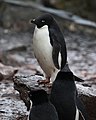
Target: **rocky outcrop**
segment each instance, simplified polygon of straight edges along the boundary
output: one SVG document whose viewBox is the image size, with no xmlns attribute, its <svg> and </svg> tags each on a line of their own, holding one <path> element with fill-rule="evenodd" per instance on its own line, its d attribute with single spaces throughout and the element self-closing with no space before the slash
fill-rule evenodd
<svg viewBox="0 0 96 120">
<path fill-rule="evenodd" d="M 44 80 L 44 77 L 36 75 L 34 76 L 15 76 L 14 81 L 14 88 L 18 91 L 19 91 L 21 99 L 23 100 L 27 108 L 28 111 L 30 108 L 30 101 L 28 97 L 28 93 L 30 89 L 32 90 L 36 89 L 34 90 L 38 89 L 36 90 L 41 89 L 45 89 L 43 90 L 47 91 L 48 94 L 50 94 L 50 92 L 51 88 L 47 88 L 49 87 L 44 85 L 39 85 L 37 81 L 40 80 Z M 76 83 L 77 88 L 79 95 L 79 96 L 83 102 L 86 108 L 88 114 L 89 120 L 96 120 L 96 90 L 95 88 L 96 86 L 94 87 L 90 85 L 90 87 L 87 83 L 86 87 L 84 83 L 83 84 L 79 83 Z"/>
</svg>

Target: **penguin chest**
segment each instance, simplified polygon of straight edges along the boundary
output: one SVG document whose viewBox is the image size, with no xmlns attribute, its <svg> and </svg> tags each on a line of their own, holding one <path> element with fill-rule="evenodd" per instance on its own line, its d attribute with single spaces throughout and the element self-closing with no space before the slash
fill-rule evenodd
<svg viewBox="0 0 96 120">
<path fill-rule="evenodd" d="M 43 27 L 39 29 L 36 27 L 35 28 L 34 34 L 33 37 L 33 47 L 35 56 L 37 59 L 37 60 L 39 63 L 41 67 L 46 74 L 47 76 L 51 76 L 51 75 L 55 68 L 52 57 L 52 47 L 50 41 L 48 27 L 46 24 L 44 27 L 43 25 Z"/>
</svg>

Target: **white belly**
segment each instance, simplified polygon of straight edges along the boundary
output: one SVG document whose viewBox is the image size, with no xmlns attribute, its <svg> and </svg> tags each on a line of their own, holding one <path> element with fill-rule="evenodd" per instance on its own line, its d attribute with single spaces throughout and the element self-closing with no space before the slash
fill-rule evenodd
<svg viewBox="0 0 96 120">
<path fill-rule="evenodd" d="M 35 28 L 34 34 L 33 37 L 33 47 L 35 56 L 37 59 L 37 60 L 39 63 L 41 67 L 47 76 L 47 77 L 51 77 L 53 73 L 53 72 L 57 71 L 57 70 L 53 63 L 52 54 L 52 47 L 50 43 L 50 40 L 48 36 L 49 36 L 49 33 L 47 25 L 43 26 L 43 27 L 39 29 L 36 27 Z"/>
</svg>

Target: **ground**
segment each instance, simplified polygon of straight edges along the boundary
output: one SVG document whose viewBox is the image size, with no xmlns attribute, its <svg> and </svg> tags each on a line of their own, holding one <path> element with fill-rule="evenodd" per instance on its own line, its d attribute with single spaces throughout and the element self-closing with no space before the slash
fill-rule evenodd
<svg viewBox="0 0 96 120">
<path fill-rule="evenodd" d="M 0 80 L 0 116 L 1 120 L 26 120 L 27 116 L 28 113 L 25 105 L 21 99 L 20 101 L 19 93 L 15 90 L 14 89 L 14 85 L 12 80 L 10 80 L 10 72 L 11 73 L 15 70 L 13 69 L 18 69 L 18 73 L 17 74 L 23 75 L 34 74 L 37 72 L 42 73 L 42 72 L 35 58 L 34 57 L 32 47 L 32 34 L 30 31 L 22 32 L 23 31 L 15 32 L 13 31 L 8 29 L 0 28 L 0 61 L 1 61 L 0 65 L 1 71 L 0 71 L 3 75 L 4 79 Z M 75 31 L 71 31 L 67 29 L 62 29 L 65 39 L 68 53 L 68 60 L 71 70 L 79 77 L 85 80 L 89 80 L 93 82 L 94 83 L 93 86 L 95 90 L 96 88 L 96 36 L 93 34 L 92 33 L 90 34 L 81 30 L 82 31 L 77 30 Z M 9 79 L 8 76 L 6 79 L 6 74 L 8 74 L 9 75 Z M 9 74 L 8 72 L 9 69 Z"/>
</svg>

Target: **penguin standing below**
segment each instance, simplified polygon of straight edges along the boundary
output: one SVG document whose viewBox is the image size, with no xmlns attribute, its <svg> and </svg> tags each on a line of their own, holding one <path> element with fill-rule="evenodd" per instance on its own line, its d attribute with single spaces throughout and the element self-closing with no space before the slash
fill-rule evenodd
<svg viewBox="0 0 96 120">
<path fill-rule="evenodd" d="M 46 13 L 47 14 L 44 14 L 40 16 L 35 19 L 31 20 L 30 22 L 35 24 L 36 25 L 35 28 L 33 36 L 33 48 L 35 56 L 36 57 L 38 62 L 43 70 L 46 76 L 46 79 L 48 79 L 48 82 L 52 82 L 54 81 L 56 76 L 60 69 L 62 69 L 66 63 L 67 59 L 66 45 L 65 42 L 63 35 L 58 25 L 55 20 L 50 14 Z"/>
<path fill-rule="evenodd" d="M 59 71 L 55 80 L 53 83 L 51 92 L 50 99 L 51 103 L 55 106 L 56 109 L 58 114 L 59 120 L 87 120 L 86 113 L 83 103 L 80 101 L 77 93 L 76 86 L 74 80 L 75 78 L 73 74 L 68 67 L 67 68 L 65 64 L 65 67 L 60 71 Z"/>
<path fill-rule="evenodd" d="M 59 120 L 58 117 L 55 107 L 51 104 L 48 98 L 48 97 L 47 93 L 43 90 L 39 90 L 35 91 L 30 91 L 29 97 L 32 102 L 32 107 L 30 111 L 29 118 L 29 120 Z"/>
</svg>

